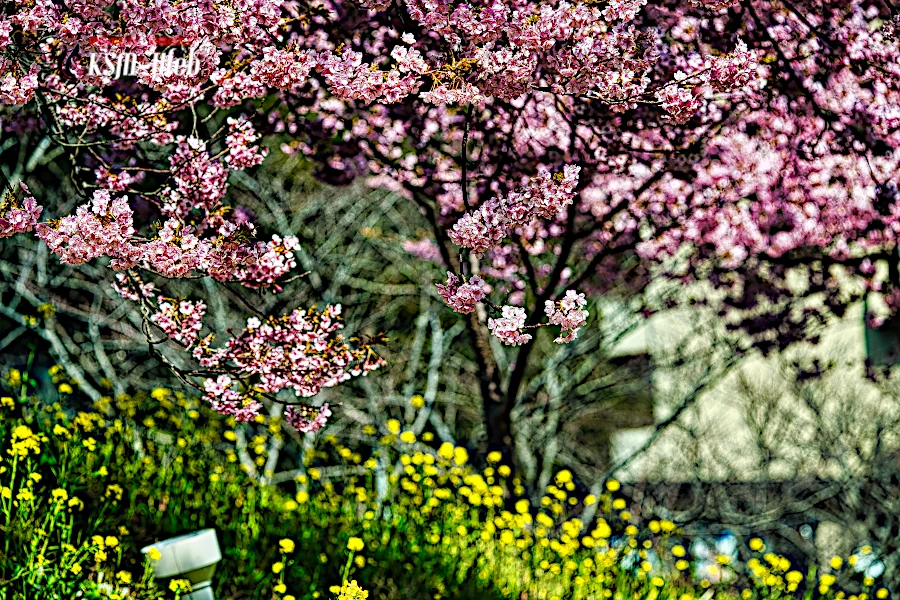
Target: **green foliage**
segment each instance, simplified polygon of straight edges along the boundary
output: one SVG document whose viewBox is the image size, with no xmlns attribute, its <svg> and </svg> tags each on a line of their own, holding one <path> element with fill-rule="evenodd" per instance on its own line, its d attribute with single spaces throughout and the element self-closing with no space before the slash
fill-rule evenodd
<svg viewBox="0 0 900 600">
<path fill-rule="evenodd" d="M 0 399 L 0 415 L 1 598 L 57 598 L 70 596 L 149 599 L 180 594 L 179 582 L 166 582 L 155 589 L 139 548 L 165 538 L 208 527 L 217 529 L 224 557 L 214 577 L 217 597 L 292 600 L 321 598 L 406 600 L 530 598 L 544 600 L 684 600 L 701 598 L 884 598 L 886 592 L 868 579 L 861 595 L 838 592 L 836 578 L 854 562 L 853 556 L 825 567 L 812 586 L 804 583 L 816 575 L 797 572 L 785 558 L 767 551 L 760 539 L 751 542 L 756 558 L 741 566 L 722 556 L 701 574 L 696 561 L 690 561 L 675 523 L 652 520 L 639 527 L 613 480 L 600 497 L 578 495 L 570 472 L 560 471 L 537 506 L 522 498 L 522 484 L 496 454 L 487 456 L 487 467 L 476 472 L 465 449 L 402 429 L 398 421 L 388 421 L 375 451 L 346 447 L 333 437 L 319 438 L 290 481 L 260 486 L 246 471 L 265 467 L 267 447 L 285 442 L 277 416 L 240 426 L 205 409 L 194 399 L 167 390 L 103 400 L 78 412 L 77 384 L 56 379 L 67 403 L 46 406 L 27 396 L 20 372 L 5 375 L 10 396 Z"/>
</svg>

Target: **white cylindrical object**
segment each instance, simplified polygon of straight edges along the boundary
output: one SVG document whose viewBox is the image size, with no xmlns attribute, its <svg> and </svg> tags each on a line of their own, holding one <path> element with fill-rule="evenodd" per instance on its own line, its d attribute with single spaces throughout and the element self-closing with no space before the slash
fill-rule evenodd
<svg viewBox="0 0 900 600">
<path fill-rule="evenodd" d="M 154 547 L 160 554 L 160 559 L 154 563 L 154 577 L 158 579 L 186 579 L 191 582 L 192 592 L 181 597 L 185 600 L 214 600 L 211 584 L 216 565 L 222 558 L 215 531 L 214 529 L 205 529 L 178 537 L 172 538 L 144 547 L 141 552 L 147 555 Z"/>
</svg>

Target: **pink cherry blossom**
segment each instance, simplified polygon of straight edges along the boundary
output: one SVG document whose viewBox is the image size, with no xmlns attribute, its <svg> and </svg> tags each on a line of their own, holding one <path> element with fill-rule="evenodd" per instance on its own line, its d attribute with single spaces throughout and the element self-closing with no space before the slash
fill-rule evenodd
<svg viewBox="0 0 900 600">
<path fill-rule="evenodd" d="M 471 277 L 466 283 L 452 273 L 448 272 L 448 278 L 446 284 L 437 284 L 439 293 L 442 298 L 453 310 L 462 314 L 468 314 L 474 311 L 476 304 L 482 300 L 486 295 L 484 289 L 485 282 L 481 278 L 476 275 Z"/>
<path fill-rule="evenodd" d="M 505 345 L 517 346 L 526 343 L 532 339 L 531 334 L 524 334 L 521 330 L 525 327 L 526 315 L 525 309 L 508 305 L 501 308 L 502 318 L 490 318 L 488 321 L 488 327 L 494 335 Z"/>
<path fill-rule="evenodd" d="M 589 314 L 587 310 L 582 310 L 587 303 L 584 294 L 580 294 L 572 290 L 568 290 L 560 302 L 546 301 L 545 306 L 545 311 L 550 324 L 560 326 L 565 336 L 561 335 L 554 340 L 558 344 L 567 343 L 577 338 L 578 329 L 584 325 Z"/>
</svg>

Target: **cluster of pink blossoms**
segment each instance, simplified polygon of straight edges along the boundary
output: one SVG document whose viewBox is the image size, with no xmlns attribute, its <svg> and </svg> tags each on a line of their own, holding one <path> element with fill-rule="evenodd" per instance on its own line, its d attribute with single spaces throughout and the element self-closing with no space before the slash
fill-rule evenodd
<svg viewBox="0 0 900 600">
<path fill-rule="evenodd" d="M 259 147 L 256 143 L 259 137 L 252 124 L 244 118 L 238 119 L 229 118 L 228 122 L 230 130 L 226 138 L 226 144 L 228 148 L 227 162 L 231 168 L 240 170 L 249 168 L 259 165 L 268 154 L 268 149 Z"/>
<path fill-rule="evenodd" d="M 150 316 L 150 320 L 160 327 L 169 338 L 189 349 L 197 340 L 203 325 L 202 320 L 206 312 L 207 306 L 201 301 L 175 300 L 159 296 L 157 310 Z"/>
<path fill-rule="evenodd" d="M 233 386 L 238 383 L 228 375 L 224 374 L 214 379 L 206 379 L 203 384 L 207 399 L 215 411 L 234 417 L 237 421 L 248 422 L 254 419 L 259 413 L 262 408 L 262 404 L 253 395 L 239 393 Z"/>
<path fill-rule="evenodd" d="M 572 290 L 568 290 L 562 300 L 558 302 L 546 301 L 545 306 L 545 312 L 549 319 L 549 324 L 560 326 L 563 333 L 569 332 L 565 335 L 561 335 L 554 340 L 557 344 L 567 343 L 577 338 L 578 329 L 585 324 L 589 313 L 582 308 L 587 304 L 584 294 L 580 294 Z"/>
<path fill-rule="evenodd" d="M 255 247 L 255 256 L 253 260 L 246 263 L 235 273 L 236 279 L 248 288 L 257 289 L 267 287 L 272 287 L 274 291 L 279 292 L 283 290 L 276 282 L 296 266 L 296 260 L 293 253 L 299 248 L 299 240 L 294 236 L 286 236 L 283 240 L 279 235 L 274 235 L 269 242 L 258 242 Z"/>
<path fill-rule="evenodd" d="M 231 414 L 231 409 L 245 411 L 260 394 L 276 394 L 282 390 L 291 390 L 299 397 L 309 397 L 358 375 L 363 375 L 385 364 L 366 344 L 350 347 L 337 332 L 342 328 L 339 317 L 341 309 L 340 305 L 329 306 L 320 312 L 298 309 L 282 317 L 269 316 L 264 322 L 255 317 L 248 319 L 246 328 L 228 341 L 224 347 L 212 349 L 210 337 L 205 338 L 193 349 L 193 355 L 206 368 L 228 368 L 236 379 L 253 382 L 244 394 L 237 393 L 232 386 L 208 379 L 204 384 L 208 399 L 221 412 Z"/>
<path fill-rule="evenodd" d="M 453 273 L 449 272 L 446 284 L 437 284 L 438 291 L 443 300 L 455 311 L 462 314 L 468 314 L 474 311 L 476 304 L 482 300 L 486 295 L 484 290 L 485 282 L 476 275 L 471 277 L 467 283 L 462 280 Z"/>
<path fill-rule="evenodd" d="M 532 339 L 531 334 L 526 334 L 522 331 L 525 326 L 526 318 L 526 313 L 523 308 L 506 305 L 501 308 L 502 318 L 490 318 L 488 321 L 488 327 L 497 338 L 504 344 L 512 346 L 517 346 L 526 343 Z"/>
<path fill-rule="evenodd" d="M 214 161 L 207 150 L 206 143 L 195 137 L 178 137 L 175 141 L 175 150 L 169 158 L 172 183 L 161 192 L 162 212 L 168 216 L 183 220 L 193 211 L 201 210 L 204 218 L 199 226 L 201 234 L 205 224 L 205 220 L 211 210 L 219 206 L 226 193 L 228 170 L 221 162 Z M 241 140 L 236 138 L 235 143 Z"/>
<path fill-rule="evenodd" d="M 125 197 L 112 199 L 108 190 L 96 190 L 90 204 L 77 207 L 75 214 L 64 217 L 56 224 L 38 223 L 35 228 L 38 237 L 46 243 L 50 251 L 58 255 L 61 261 L 71 265 L 79 265 L 101 256 L 105 255 L 118 259 L 127 266 L 133 266 L 139 258 L 140 252 L 130 241 L 135 232 L 133 225 L 132 212 Z"/>
<path fill-rule="evenodd" d="M 0 238 L 6 238 L 18 233 L 30 232 L 35 227 L 42 212 L 43 208 L 39 206 L 33 197 L 27 195 L 20 206 L 12 192 L 8 191 L 0 206 Z M 20 187 L 28 195 L 28 187 L 23 183 Z"/>
<path fill-rule="evenodd" d="M 136 289 L 130 283 L 125 273 L 116 273 L 115 281 L 112 284 L 113 289 L 123 298 L 135 302 L 151 298 L 156 291 L 156 285 L 152 282 L 143 282 L 137 274 L 132 275 Z"/>
<path fill-rule="evenodd" d="M 675 82 L 679 85 L 667 85 L 656 93 L 657 99 L 668 114 L 670 120 L 676 123 L 683 124 L 692 118 L 714 92 L 723 92 L 742 88 L 758 78 L 759 63 L 757 53 L 750 50 L 743 40 L 739 40 L 733 53 L 723 56 L 708 56 L 701 60 L 691 61 L 692 75 L 679 70 L 675 75 Z"/>
<path fill-rule="evenodd" d="M 332 413 L 327 403 L 319 407 L 312 407 L 305 405 L 292 405 L 287 407 L 285 411 L 285 417 L 289 424 L 302 433 L 309 433 L 317 431 L 323 427 Z"/>
<path fill-rule="evenodd" d="M 456 244 L 480 254 L 498 245 L 506 236 L 510 228 L 527 225 L 535 216 L 551 218 L 572 202 L 578 182 L 580 167 L 576 165 L 567 165 L 561 174 L 553 176 L 546 170 L 542 170 L 522 189 L 511 193 L 504 198 L 493 198 L 474 211 L 466 214 L 455 224 L 449 234 L 450 239 Z"/>
</svg>

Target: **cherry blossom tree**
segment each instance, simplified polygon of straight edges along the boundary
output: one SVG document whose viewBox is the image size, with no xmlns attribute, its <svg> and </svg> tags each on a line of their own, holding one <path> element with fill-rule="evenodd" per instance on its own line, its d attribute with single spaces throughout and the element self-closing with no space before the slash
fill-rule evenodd
<svg viewBox="0 0 900 600">
<path fill-rule="evenodd" d="M 278 293 L 295 276 L 294 238 L 257 239 L 252 214 L 228 202 L 228 175 L 257 166 L 265 157 L 262 135 L 281 135 L 283 152 L 300 153 L 316 164 L 319 178 L 340 185 L 360 176 L 415 201 L 433 227 L 433 241 L 410 241 L 410 253 L 440 259 L 449 274 L 437 291 L 450 308 L 467 315 L 469 339 L 476 355 L 489 447 L 510 448 L 513 407 L 519 400 L 541 329 L 550 327 L 558 344 L 576 343 L 589 296 L 645 290 L 655 275 L 677 282 L 709 282 L 723 294 L 722 314 L 751 337 L 738 351 L 775 349 L 814 336 L 814 325 L 853 300 L 833 270 L 842 268 L 893 303 L 900 297 L 895 192 L 887 177 L 896 170 L 898 51 L 890 7 L 868 2 L 760 2 L 611 0 L 607 2 L 385 0 L 314 2 L 259 0 L 169 3 L 6 1 L 0 19 L 0 102 L 7 104 L 4 129 L 43 127 L 70 158 L 71 176 L 85 195 L 73 215 L 59 214 L 10 182 L 0 218 L 2 236 L 34 232 L 66 264 L 102 259 L 119 272 L 119 292 L 143 307 L 147 342 L 166 361 L 155 327 L 198 361 L 195 369 L 172 368 L 221 410 L 247 419 L 284 389 L 305 397 L 381 365 L 369 342 L 339 337 L 339 307 L 254 316 L 222 345 L 203 333 L 205 304 L 196 298 L 169 298 L 158 289 L 166 280 L 209 275 L 222 284 Z M 330 409 L 300 406 L 291 413 L 300 430 L 316 429 Z M 499 372 L 490 335 L 516 353 L 507 372 Z M 180 61 L 157 51 L 174 40 L 184 46 Z M 797 308 L 796 297 L 825 296 L 824 306 Z M 806 289 L 788 284 L 795 269 L 808 270 Z M 125 47 L 139 58 L 110 67 Z M 876 278 L 878 260 L 891 264 L 887 280 Z M 646 302 L 635 310 L 649 315 L 657 308 Z"/>
</svg>

